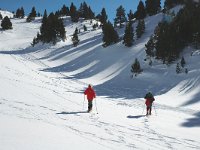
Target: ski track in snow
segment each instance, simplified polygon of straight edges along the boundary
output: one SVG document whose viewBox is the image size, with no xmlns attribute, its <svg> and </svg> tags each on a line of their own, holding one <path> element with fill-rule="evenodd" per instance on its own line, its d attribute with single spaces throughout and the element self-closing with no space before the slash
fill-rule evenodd
<svg viewBox="0 0 200 150">
<path fill-rule="evenodd" d="M 176 149 L 176 145 L 183 146 L 183 144 L 185 148 L 189 148 L 200 149 L 200 143 L 195 141 L 191 141 L 188 139 L 181 139 L 174 137 L 170 137 L 159 133 L 155 130 L 150 128 L 149 121 L 150 118 L 145 117 L 139 120 L 145 127 L 140 127 L 132 125 L 124 125 L 114 124 L 110 122 L 106 122 L 102 121 L 98 115 L 93 113 L 89 114 L 79 115 L 75 114 L 68 118 L 66 115 L 54 115 L 59 110 L 66 109 L 61 106 L 58 106 L 58 110 L 55 110 L 55 106 L 51 108 L 45 106 L 37 105 L 32 105 L 17 101 L 8 100 L 0 99 L 2 105 L 6 105 L 10 111 L 8 112 L 5 111 L 3 114 L 5 115 L 14 115 L 20 118 L 31 119 L 42 121 L 49 124 L 54 125 L 58 127 L 64 128 L 78 135 L 93 141 L 97 143 L 107 143 L 103 146 L 113 149 L 115 148 L 111 148 L 113 144 L 118 146 L 124 145 L 128 148 L 137 148 L 137 145 L 132 144 L 135 142 L 146 144 L 152 148 L 161 149 Z M 107 135 L 104 137 L 111 137 L 109 138 L 105 138 L 97 133 L 93 133 L 92 131 L 88 132 L 79 129 L 67 122 L 72 118 L 76 118 L 80 124 L 85 123 L 83 124 L 88 124 L 89 127 L 94 128 L 100 128 L 101 132 L 103 132 Z M 13 108 L 15 113 L 13 114 L 12 113 Z M 19 113 L 16 113 L 16 109 L 17 111 Z"/>
</svg>

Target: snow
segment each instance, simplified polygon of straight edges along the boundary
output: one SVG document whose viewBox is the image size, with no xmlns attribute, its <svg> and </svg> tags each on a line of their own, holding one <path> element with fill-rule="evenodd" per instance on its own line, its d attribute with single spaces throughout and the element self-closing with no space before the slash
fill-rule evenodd
<svg viewBox="0 0 200 150">
<path fill-rule="evenodd" d="M 14 14 L 13 16 L 13 13 L 9 12 L 10 11 L 0 10 L 0 14 L 1 14 L 3 18 L 7 16 L 10 18 L 13 18 Z"/>
<path fill-rule="evenodd" d="M 26 23 L 24 19 L 11 19 L 13 26 L 13 30 L 0 31 L 0 125 L 0 149 L 13 150 L 20 150 L 35 149 L 40 150 L 71 149 L 75 150 L 86 149 L 104 150 L 111 149 L 115 150 L 128 149 L 151 149 L 155 150 L 166 149 L 200 149 L 200 114 L 199 110 L 200 106 L 199 100 L 200 96 L 200 64 L 199 60 L 200 56 L 200 50 L 195 50 L 190 47 L 186 47 L 182 55 L 186 61 L 186 66 L 189 70 L 188 74 L 182 73 L 176 75 L 176 62 L 168 66 L 157 60 L 153 60 L 153 65 L 149 67 L 148 62 L 143 60 L 146 58 L 144 47 L 156 25 L 162 18 L 162 14 L 145 18 L 146 31 L 142 38 L 135 41 L 134 46 L 127 48 L 120 42 L 105 48 L 102 47 L 102 33 L 101 29 L 93 30 L 90 21 L 81 20 L 79 23 L 71 23 L 68 17 L 64 18 L 67 33 L 67 39 L 54 45 L 48 44 L 39 44 L 34 47 L 29 46 L 32 40 L 36 35 L 39 30 L 41 18 L 37 18 L 33 23 Z M 89 83 L 93 85 L 97 95 L 92 113 L 85 113 L 88 104 L 84 99 L 83 92 Z M 147 91 L 152 91 L 156 100 L 153 106 L 152 115 L 148 117 L 144 116 L 146 112 L 143 98 Z M 136 57 L 138 58 L 144 71 L 136 77 L 131 78 L 130 68 Z M 72 47 L 71 36 L 77 26 L 82 32 L 79 34 L 80 42 L 77 47 Z M 88 26 L 88 31 L 83 32 L 83 25 Z M 123 35 L 124 29 L 118 31 L 120 35 Z M 135 28 L 137 21 L 134 25 Z"/>
</svg>

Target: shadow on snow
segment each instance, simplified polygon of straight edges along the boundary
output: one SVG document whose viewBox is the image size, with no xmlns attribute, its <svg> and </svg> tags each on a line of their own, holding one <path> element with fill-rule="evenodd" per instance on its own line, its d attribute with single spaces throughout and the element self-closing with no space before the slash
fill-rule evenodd
<svg viewBox="0 0 200 150">
<path fill-rule="evenodd" d="M 55 113 L 61 115 L 66 115 L 77 114 L 88 113 L 85 111 L 79 111 L 75 112 L 65 112 Z"/>
<path fill-rule="evenodd" d="M 138 119 L 146 116 L 144 115 L 139 115 L 133 116 L 129 115 L 128 117 L 127 115 L 127 118 L 134 119 Z"/>
<path fill-rule="evenodd" d="M 181 124 L 181 126 L 190 128 L 195 127 L 200 127 L 200 112 L 197 113 L 193 115 L 195 116 L 192 118 L 187 119 L 185 122 Z"/>
</svg>

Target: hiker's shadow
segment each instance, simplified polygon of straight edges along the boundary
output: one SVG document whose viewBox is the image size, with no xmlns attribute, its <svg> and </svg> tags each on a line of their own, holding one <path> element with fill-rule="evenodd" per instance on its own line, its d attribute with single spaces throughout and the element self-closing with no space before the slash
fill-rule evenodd
<svg viewBox="0 0 200 150">
<path fill-rule="evenodd" d="M 146 115 L 139 115 L 133 116 L 129 115 L 130 116 L 126 116 L 128 117 L 126 118 L 137 119 L 144 117 Z"/>
<path fill-rule="evenodd" d="M 85 113 L 87 113 L 87 111 L 77 111 L 75 112 L 63 112 L 57 113 L 55 114 L 62 115 L 75 115 Z"/>
</svg>

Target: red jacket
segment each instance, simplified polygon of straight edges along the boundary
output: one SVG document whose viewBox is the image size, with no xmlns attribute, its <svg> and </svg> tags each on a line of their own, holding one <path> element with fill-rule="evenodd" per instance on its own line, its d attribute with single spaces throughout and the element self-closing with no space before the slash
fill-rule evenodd
<svg viewBox="0 0 200 150">
<path fill-rule="evenodd" d="M 88 101 L 92 101 L 94 97 L 95 99 L 96 96 L 95 91 L 90 87 L 89 87 L 85 90 L 84 94 L 88 96 L 87 97 Z"/>
<path fill-rule="evenodd" d="M 146 102 L 145 103 L 147 107 L 151 107 L 153 102 L 152 98 L 146 98 Z"/>
</svg>

